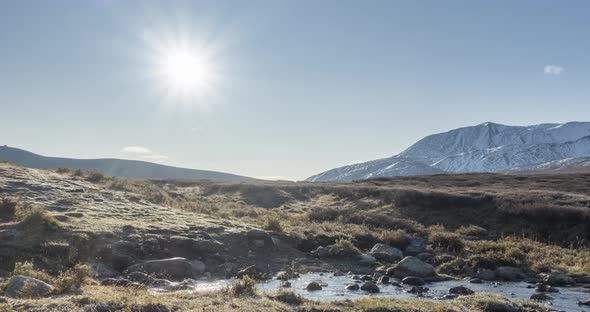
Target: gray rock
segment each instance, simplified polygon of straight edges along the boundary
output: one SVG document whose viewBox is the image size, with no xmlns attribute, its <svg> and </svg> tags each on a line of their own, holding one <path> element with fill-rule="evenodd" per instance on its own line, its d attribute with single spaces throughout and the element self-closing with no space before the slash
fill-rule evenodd
<svg viewBox="0 0 590 312">
<path fill-rule="evenodd" d="M 550 285 L 541 283 L 538 283 L 535 288 L 536 291 L 541 292 L 558 292 L 560 291 L 556 288 Z"/>
<path fill-rule="evenodd" d="M 206 264 L 199 260 L 191 260 L 189 262 L 192 268 L 193 273 L 196 274 L 200 275 L 204 273 L 206 270 Z"/>
<path fill-rule="evenodd" d="M 407 256 L 415 256 L 421 253 L 425 252 L 426 244 L 426 239 L 420 238 L 415 238 L 410 241 L 410 243 L 405 248 L 403 253 Z"/>
<path fill-rule="evenodd" d="M 322 286 L 317 282 L 315 281 L 313 281 L 309 283 L 306 288 L 309 291 L 315 291 L 322 290 Z"/>
<path fill-rule="evenodd" d="M 90 265 L 91 270 L 96 278 L 106 278 L 115 277 L 119 275 L 119 273 L 113 269 L 102 263 L 94 263 Z"/>
<path fill-rule="evenodd" d="M 544 283 L 553 286 L 565 286 L 574 284 L 576 281 L 572 278 L 562 273 L 558 272 L 553 272 L 551 273 L 541 273 L 540 276 Z"/>
<path fill-rule="evenodd" d="M 364 283 L 363 284 L 360 288 L 362 290 L 372 293 L 379 293 L 380 291 L 379 287 L 373 282 L 372 281 L 368 281 Z"/>
<path fill-rule="evenodd" d="M 357 256 L 358 263 L 359 265 L 370 266 L 374 265 L 377 261 L 378 260 L 374 257 L 370 255 L 366 254 L 362 254 Z"/>
<path fill-rule="evenodd" d="M 578 305 L 581 305 L 590 306 L 590 299 L 584 301 L 580 301 L 579 300 Z"/>
<path fill-rule="evenodd" d="M 590 284 L 590 276 L 584 275 L 580 275 L 578 276 L 574 276 L 573 279 L 574 279 L 576 283 L 583 284 Z"/>
<path fill-rule="evenodd" d="M 130 266 L 127 270 L 129 272 L 142 272 L 150 274 L 154 274 L 158 276 L 164 276 L 169 277 L 173 279 L 180 279 L 189 278 L 193 277 L 193 272 L 192 267 L 190 263 L 187 259 L 178 257 L 177 258 L 173 258 L 158 260 L 146 261 L 146 262 Z"/>
<path fill-rule="evenodd" d="M 402 278 L 408 276 L 424 277 L 434 275 L 435 273 L 433 266 L 422 261 L 417 258 L 412 256 L 408 256 L 403 259 L 395 266 L 387 270 L 388 275 Z"/>
<path fill-rule="evenodd" d="M 370 250 L 369 254 L 379 260 L 389 262 L 398 261 L 403 258 L 403 252 L 397 248 L 383 244 L 379 243 L 374 245 L 372 249 Z"/>
<path fill-rule="evenodd" d="M 420 259 L 421 261 L 428 262 L 433 260 L 433 255 L 427 252 L 423 252 L 416 255 L 416 258 Z"/>
<path fill-rule="evenodd" d="M 525 276 L 521 269 L 512 267 L 504 266 L 496 268 L 495 272 L 495 276 L 501 279 L 509 281 L 519 280 L 524 278 Z"/>
<path fill-rule="evenodd" d="M 382 275 L 384 276 L 380 276 L 377 281 L 378 284 L 389 284 L 390 282 L 390 278 L 386 275 Z"/>
<path fill-rule="evenodd" d="M 359 285 L 355 283 L 356 284 L 350 284 L 346 286 L 346 290 L 356 291 L 360 289 L 360 286 Z"/>
<path fill-rule="evenodd" d="M 421 286 L 425 284 L 425 281 L 422 279 L 418 277 L 412 276 L 410 276 L 403 278 L 401 282 L 403 283 L 401 284 L 416 286 Z"/>
<path fill-rule="evenodd" d="M 6 285 L 4 295 L 8 297 L 17 298 L 37 298 L 44 297 L 50 294 L 53 290 L 52 286 L 40 280 L 30 277 L 20 275 L 16 275 L 11 278 Z"/>
<path fill-rule="evenodd" d="M 553 300 L 553 298 L 543 293 L 538 293 L 540 294 L 535 294 L 531 295 L 530 300 L 539 301 L 548 301 Z"/>
<path fill-rule="evenodd" d="M 414 286 L 407 290 L 408 293 L 416 294 L 420 296 L 424 293 L 428 292 L 429 290 L 429 288 L 420 286 Z"/>
<path fill-rule="evenodd" d="M 321 259 L 327 258 L 331 256 L 332 255 L 331 251 L 333 246 L 329 245 L 331 246 L 321 246 L 316 249 L 317 250 L 312 251 L 312 255 L 313 255 Z"/>
<path fill-rule="evenodd" d="M 456 286 L 458 287 L 453 287 L 449 289 L 449 294 L 454 295 L 461 295 L 463 296 L 470 295 L 474 294 L 474 291 L 466 287 L 462 286 Z"/>
<path fill-rule="evenodd" d="M 481 269 L 477 269 L 476 276 L 478 278 L 482 280 L 488 280 L 486 281 L 494 280 L 496 277 L 496 273 L 492 270 L 480 268 Z"/>
</svg>

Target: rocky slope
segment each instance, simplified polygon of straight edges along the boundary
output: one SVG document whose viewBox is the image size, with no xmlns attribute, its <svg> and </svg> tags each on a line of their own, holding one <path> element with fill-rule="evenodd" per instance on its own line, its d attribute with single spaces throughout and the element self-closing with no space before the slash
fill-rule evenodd
<svg viewBox="0 0 590 312">
<path fill-rule="evenodd" d="M 452 130 L 448 132 L 427 136 L 396 156 L 337 168 L 309 177 L 307 181 L 347 181 L 389 176 L 425 175 L 448 172 L 452 173 L 475 172 L 499 172 L 518 167 L 523 167 L 574 158 L 584 157 L 590 155 L 590 122 L 573 122 L 562 124 L 544 124 L 529 126 L 508 126 L 489 122 L 480 125 Z"/>
</svg>

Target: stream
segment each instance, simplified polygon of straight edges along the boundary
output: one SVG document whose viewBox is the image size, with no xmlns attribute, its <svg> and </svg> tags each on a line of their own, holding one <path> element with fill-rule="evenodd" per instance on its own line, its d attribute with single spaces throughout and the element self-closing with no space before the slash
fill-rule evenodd
<svg viewBox="0 0 590 312">
<path fill-rule="evenodd" d="M 355 282 L 350 276 L 335 276 L 331 273 L 306 273 L 295 279 L 289 280 L 291 287 L 285 289 L 295 292 L 308 299 L 319 301 L 333 301 L 349 299 L 353 300 L 369 296 L 391 297 L 398 298 L 429 300 L 436 300 L 448 293 L 449 287 L 464 286 L 478 293 L 490 293 L 503 296 L 512 300 L 528 300 L 532 294 L 538 293 L 532 288 L 528 288 L 531 284 L 524 282 L 484 282 L 480 284 L 474 284 L 463 281 L 448 281 L 428 283 L 424 286 L 430 289 L 421 297 L 404 291 L 404 287 L 399 287 L 392 285 L 379 285 L 380 293 L 370 294 L 362 290 L 352 291 L 344 289 L 348 285 Z M 590 312 L 590 307 L 578 305 L 578 302 L 590 299 L 590 289 L 565 287 L 558 287 L 559 293 L 546 293 L 554 299 L 545 303 L 560 311 L 579 311 Z M 209 291 L 218 290 L 231 285 L 234 280 L 196 281 L 190 280 L 189 291 Z M 257 286 L 259 291 L 267 293 L 272 293 L 277 291 L 281 288 L 282 282 L 277 280 L 270 280 L 259 282 Z M 304 288 L 312 281 L 321 281 L 324 289 L 317 291 L 309 291 Z M 152 288 L 152 292 L 156 293 L 166 291 L 162 289 Z"/>
</svg>

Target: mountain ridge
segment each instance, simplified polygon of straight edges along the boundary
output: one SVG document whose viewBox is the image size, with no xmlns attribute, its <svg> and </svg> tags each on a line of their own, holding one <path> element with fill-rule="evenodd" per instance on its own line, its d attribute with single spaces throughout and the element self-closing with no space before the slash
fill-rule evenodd
<svg viewBox="0 0 590 312">
<path fill-rule="evenodd" d="M 177 167 L 153 163 L 145 161 L 111 158 L 87 159 L 82 159 L 59 157 L 50 157 L 37 154 L 21 149 L 4 145 L 0 147 L 0 160 L 8 161 L 24 167 L 43 169 L 61 168 L 59 167 L 68 168 L 79 169 L 87 171 L 93 171 L 116 177 L 152 179 L 199 179 L 222 180 L 233 180 L 237 181 L 254 180 L 253 178 L 222 172 Z"/>
<path fill-rule="evenodd" d="M 309 177 L 306 181 L 346 181 L 359 180 L 376 177 L 391 176 L 425 175 L 441 173 L 488 172 L 500 172 L 516 167 L 524 167 L 569 158 L 583 157 L 590 155 L 590 122 L 573 121 L 566 123 L 548 123 L 526 126 L 511 126 L 490 122 L 486 122 L 478 125 L 459 128 L 440 133 L 429 135 L 418 141 L 400 153 L 391 157 L 335 168 Z"/>
</svg>

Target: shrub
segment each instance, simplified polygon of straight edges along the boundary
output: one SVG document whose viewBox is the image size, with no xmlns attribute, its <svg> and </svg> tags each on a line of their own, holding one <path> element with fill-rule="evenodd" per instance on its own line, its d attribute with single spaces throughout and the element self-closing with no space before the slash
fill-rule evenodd
<svg viewBox="0 0 590 312">
<path fill-rule="evenodd" d="M 332 256 L 355 256 L 360 254 L 360 253 L 359 249 L 355 247 L 353 243 L 350 240 L 346 239 L 338 239 L 334 245 L 330 252 L 331 252 Z"/>
<path fill-rule="evenodd" d="M 60 168 L 62 167 L 56 169 L 56 171 L 57 173 L 61 174 L 65 174 L 70 172 L 70 169 L 66 168 Z"/>
<path fill-rule="evenodd" d="M 272 298 L 278 301 L 291 305 L 300 305 L 304 303 L 304 301 L 303 297 L 291 291 L 279 290 Z"/>
<path fill-rule="evenodd" d="M 73 176 L 74 176 L 78 177 L 83 176 L 83 171 L 80 169 L 76 169 L 73 174 Z"/>
<path fill-rule="evenodd" d="M 105 178 L 106 177 L 102 174 L 97 172 L 93 172 L 85 179 L 90 182 L 97 183 L 103 181 Z"/>
<path fill-rule="evenodd" d="M 235 281 L 229 289 L 229 294 L 236 297 L 245 296 L 252 296 L 256 295 L 256 280 L 248 276 L 244 276 L 240 279 Z"/>
<path fill-rule="evenodd" d="M 474 225 L 470 225 L 468 226 L 462 226 L 456 230 L 457 233 L 464 236 L 468 236 L 483 237 L 487 235 L 487 230 L 484 228 Z"/>
<path fill-rule="evenodd" d="M 461 237 L 457 234 L 449 232 L 435 231 L 430 234 L 430 240 L 433 248 L 442 248 L 447 251 L 452 252 L 458 253 L 464 250 L 465 245 Z"/>
<path fill-rule="evenodd" d="M 13 272 L 12 271 L 11 276 L 21 275 L 30 277 L 38 279 L 47 282 L 51 282 L 52 278 L 49 274 L 45 272 L 40 270 L 36 270 L 31 262 L 16 262 Z"/>
<path fill-rule="evenodd" d="M 31 206 L 21 207 L 17 212 L 17 216 L 20 220 L 18 227 L 23 230 L 29 231 L 30 232 L 48 230 L 54 230 L 59 228 L 59 223 L 57 219 L 45 211 L 45 209 L 39 206 L 33 205 L 29 205 Z"/>
<path fill-rule="evenodd" d="M 333 208 L 323 208 L 313 207 L 307 214 L 308 219 L 313 222 L 317 222 L 334 221 L 338 218 L 340 214 L 338 210 Z"/>
<path fill-rule="evenodd" d="M 59 294 L 77 290 L 89 279 L 92 275 L 90 268 L 86 265 L 77 264 L 72 268 L 62 273 L 55 279 L 54 284 L 55 288 L 55 292 Z"/>
<path fill-rule="evenodd" d="M 382 242 L 388 245 L 396 247 L 402 249 L 406 247 L 410 243 L 411 237 L 403 230 L 388 230 L 380 233 L 379 238 Z"/>
<path fill-rule="evenodd" d="M 283 227 L 281 223 L 280 218 L 277 216 L 267 216 L 267 217 L 263 226 L 264 229 L 266 230 L 278 232 L 283 232 Z"/>
<path fill-rule="evenodd" d="M 14 218 L 17 212 L 19 204 L 18 200 L 14 199 L 15 198 L 4 197 L 0 197 L 0 218 L 6 218 L 10 220 L 10 219 Z"/>
</svg>

